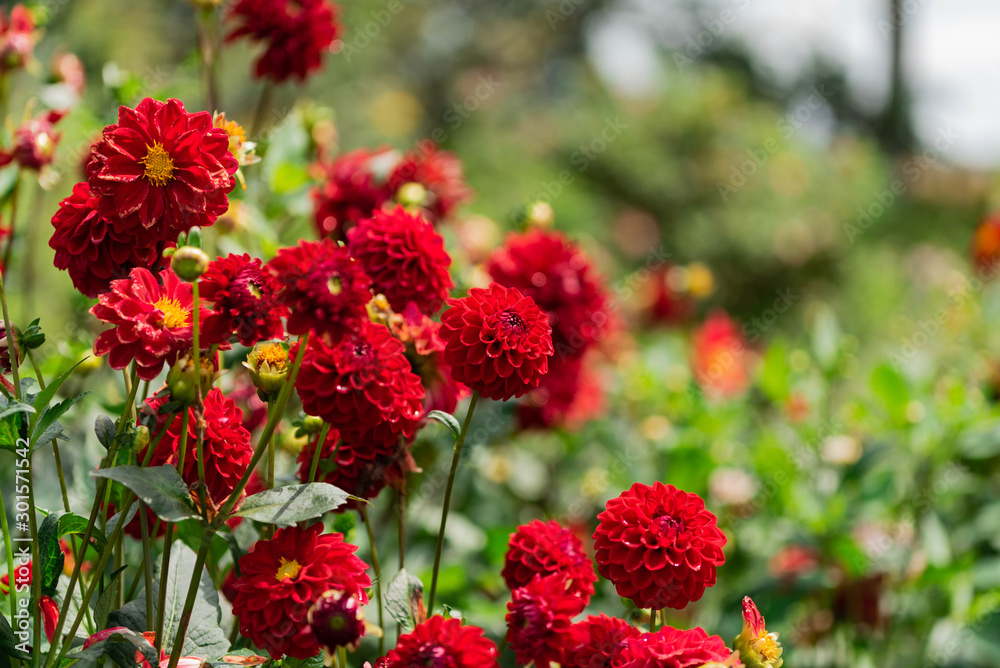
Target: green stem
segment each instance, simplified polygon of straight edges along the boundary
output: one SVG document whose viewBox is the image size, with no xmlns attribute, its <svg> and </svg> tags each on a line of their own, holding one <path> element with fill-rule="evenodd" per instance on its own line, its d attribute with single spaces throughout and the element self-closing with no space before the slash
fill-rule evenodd
<svg viewBox="0 0 1000 668">
<path fill-rule="evenodd" d="M 209 514 L 203 452 L 204 432 L 204 407 L 201 386 L 201 376 L 199 330 L 200 321 L 199 298 L 199 287 L 196 280 L 192 285 L 193 299 L 193 315 L 192 320 L 193 342 L 193 360 L 195 376 L 195 403 L 194 407 L 195 417 L 196 445 L 196 455 L 198 475 L 198 493 L 203 517 L 208 521 Z"/>
<path fill-rule="evenodd" d="M 406 481 L 405 472 L 404 471 L 401 489 L 397 490 L 398 532 L 399 567 L 402 571 L 405 567 L 406 535 L 405 513 L 406 505 L 405 487 Z"/>
<path fill-rule="evenodd" d="M 324 422 L 320 432 L 316 447 L 313 456 L 310 467 L 308 482 L 311 483 L 315 482 L 322 451 L 330 429 L 330 424 L 325 422 Z"/>
<path fill-rule="evenodd" d="M 6 510 L 2 493 L 2 486 L 0 486 L 0 507 L 3 511 L 0 515 L 0 527 L 3 531 L 5 547 L 5 554 L 7 563 L 9 588 L 8 593 L 12 626 L 16 617 L 16 596 L 14 584 L 14 570 L 13 541 L 9 529 Z"/>
<path fill-rule="evenodd" d="M 15 241 L 16 225 L 16 218 L 21 179 L 21 170 L 19 166 L 16 174 L 11 196 L 11 204 L 9 224 L 9 233 L 6 246 L 4 250 L 2 265 L 7 272 L 10 268 L 13 246 Z"/>
<path fill-rule="evenodd" d="M 156 631 L 154 646 L 158 656 L 162 649 L 165 611 L 167 580 L 173 535 L 174 522 L 166 522 L 161 567 L 161 578 L 157 602 Z M 177 468 L 182 477 L 187 444 L 190 409 L 184 406 L 182 415 L 178 462 Z"/>
<path fill-rule="evenodd" d="M 16 336 L 14 335 L 11 323 L 2 272 L 0 272 L 0 308 L 2 308 L 3 322 L 8 343 L 8 348 L 11 358 L 12 377 L 14 388 L 14 396 L 17 401 L 21 401 L 21 391 L 17 356 L 17 346 L 15 342 Z M 13 226 L 11 226 L 11 235 L 13 235 Z"/>
<path fill-rule="evenodd" d="M 144 577 L 145 590 L 146 624 L 145 630 L 149 631 L 153 630 L 154 618 L 154 603 L 152 595 L 153 589 L 152 561 L 150 539 L 147 514 L 145 504 L 140 502 L 138 512 L 140 523 L 143 553 L 143 566 L 142 570 Z"/>
<path fill-rule="evenodd" d="M 201 544 L 197 556 L 183 610 L 180 619 L 169 661 L 169 668 L 176 668 L 179 661 L 198 591 L 202 573 L 215 530 L 207 526 L 203 531 Z M 166 576 L 161 579 L 166 580 Z"/>
<path fill-rule="evenodd" d="M 658 611 L 655 609 L 651 609 L 650 612 L 650 622 L 649 620 L 650 633 L 656 633 L 658 626 Z"/>
<path fill-rule="evenodd" d="M 34 493 L 33 466 L 33 454 L 29 449 L 27 458 L 28 468 L 28 480 L 29 528 L 32 542 L 31 549 L 33 564 L 40 564 L 39 554 L 38 531 L 37 517 Z M 40 649 L 42 637 L 41 610 L 40 602 L 41 598 L 41 577 L 31 577 L 32 596 L 35 604 L 34 611 L 34 648 Z M 32 665 L 36 668 L 40 667 L 41 651 L 35 651 L 32 658 Z M 10 582 L 12 586 L 14 581 L 11 575 Z M 27 442 L 27 432 L 25 432 L 25 442 Z"/>
<path fill-rule="evenodd" d="M 371 524 L 365 503 L 359 504 L 359 511 L 365 524 L 370 544 L 372 561 L 375 577 L 376 599 L 377 598 L 379 626 L 383 629 L 383 633 L 379 636 L 379 655 L 384 654 L 384 609 L 382 597 L 382 573 L 379 562 L 374 531 Z"/>
<path fill-rule="evenodd" d="M 342 668 L 348 668 L 347 656 L 347 652 L 345 647 L 341 647 L 338 649 L 339 661 Z"/>
<path fill-rule="evenodd" d="M 473 391 L 469 407 L 460 433 L 455 442 L 452 462 L 447 484 L 443 506 L 441 523 L 436 547 L 428 609 L 429 614 L 433 614 L 437 584 L 446 526 L 454 483 L 465 439 L 470 426 L 472 417 L 478 402 L 479 396 L 478 391 Z"/>
</svg>

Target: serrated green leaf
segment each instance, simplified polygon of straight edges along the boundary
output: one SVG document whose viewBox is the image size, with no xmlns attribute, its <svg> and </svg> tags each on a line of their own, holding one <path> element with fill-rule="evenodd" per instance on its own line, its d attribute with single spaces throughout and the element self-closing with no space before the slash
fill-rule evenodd
<svg viewBox="0 0 1000 668">
<path fill-rule="evenodd" d="M 451 414 L 437 410 L 433 410 L 427 413 L 428 418 L 435 420 L 446 426 L 456 439 L 461 435 L 461 426 L 458 420 Z"/>
<path fill-rule="evenodd" d="M 327 483 L 310 483 L 308 484 L 292 485 L 258 493 L 245 499 L 237 511 L 232 515 L 270 524 L 287 525 L 321 516 L 328 511 L 338 508 L 346 502 L 349 496 L 345 491 Z"/>
<path fill-rule="evenodd" d="M 120 483 L 129 489 L 151 509 L 156 515 L 165 521 L 177 522 L 187 519 L 198 519 L 199 515 L 195 511 L 187 487 L 174 467 L 167 465 L 158 467 L 142 468 L 134 466 L 121 466 L 93 471 L 91 475 L 97 477 L 103 477 Z"/>
<path fill-rule="evenodd" d="M 397 576 L 392 581 L 386 591 L 386 609 L 392 618 L 399 624 L 404 632 L 410 632 L 426 615 L 422 601 L 423 585 L 420 579 L 402 568 Z"/>
</svg>

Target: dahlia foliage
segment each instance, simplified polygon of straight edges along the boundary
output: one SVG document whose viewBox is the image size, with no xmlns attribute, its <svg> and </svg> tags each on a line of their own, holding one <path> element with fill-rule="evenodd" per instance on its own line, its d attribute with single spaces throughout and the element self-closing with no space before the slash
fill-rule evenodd
<svg viewBox="0 0 1000 668">
<path fill-rule="evenodd" d="M 299 221 L 312 237 L 257 244 L 246 216 L 268 193 L 250 167 L 269 147 L 219 111 L 150 97 L 121 108 L 86 151 L 83 174 L 51 215 L 53 264 L 91 305 L 77 336 L 92 337 L 93 358 L 51 378 L 43 378 L 34 352 L 45 339 L 38 321 L 15 329 L 4 306 L 0 361 L 4 379 L 4 429 L 41 451 L 51 444 L 66 508 L 24 523 L 40 550 L 0 580 L 1 594 L 39 614 L 15 628 L 22 643 L 0 649 L 15 659 L 43 656 L 44 667 L 109 658 L 120 665 L 245 665 L 322 658 L 343 668 L 369 660 L 378 668 L 498 666 L 504 653 L 519 665 L 574 667 L 781 665 L 781 647 L 749 598 L 736 652 L 701 629 L 658 628 L 663 608 L 682 609 L 702 598 L 725 562 L 726 536 L 701 497 L 662 483 L 634 485 L 597 513 L 569 524 L 534 518 L 511 533 L 503 564 L 483 586 L 496 599 L 503 584 L 510 590 L 505 616 L 474 625 L 436 595 L 441 562 L 454 556 L 445 539 L 450 500 L 472 474 L 457 474 L 465 442 L 481 447 L 498 431 L 499 407 L 480 429 L 473 412 L 480 401 L 512 401 L 508 430 L 581 430 L 602 411 L 609 337 L 623 335 L 619 307 L 592 260 L 579 244 L 537 215 L 490 253 L 451 253 L 466 230 L 460 208 L 472 198 L 458 157 L 426 141 L 403 153 L 387 148 L 333 154 L 326 143 L 314 148 L 313 211 Z M 201 0 L 202 17 L 227 23 L 225 43 L 245 39 L 263 50 L 252 72 L 273 82 L 305 78 L 323 66 L 341 31 L 337 7 L 327 0 L 238 0 L 223 10 Z M 123 385 L 99 404 L 116 415 L 96 417 L 95 435 L 104 455 L 72 489 L 96 485 L 93 508 L 77 514 L 71 506 L 59 453 L 60 419 L 82 396 L 72 392 L 103 363 Z M 421 470 L 447 461 L 434 445 L 452 436 L 450 472 L 419 490 L 425 501 L 444 497 L 432 569 L 428 550 L 414 554 L 430 571 L 429 597 L 418 577 L 402 569 L 407 539 L 423 530 L 405 524 L 408 494 L 432 478 Z M 60 150 L 56 123 L 71 110 L 50 110 L 15 128 L 0 155 L 18 169 L 43 174 Z M 712 376 L 736 336 L 732 324 L 717 316 L 698 334 L 693 364 L 708 389 L 727 396 L 744 390 L 746 369 L 740 360 Z M 30 12 L 20 5 L 0 20 L 0 78 L 30 59 L 35 38 Z M 596 613 L 591 600 L 613 590 L 636 606 L 622 620 Z M 396 539 L 400 568 L 379 561 L 376 543 Z M 29 358 L 39 391 L 23 378 Z M 48 453 L 34 454 L 36 470 Z"/>
</svg>

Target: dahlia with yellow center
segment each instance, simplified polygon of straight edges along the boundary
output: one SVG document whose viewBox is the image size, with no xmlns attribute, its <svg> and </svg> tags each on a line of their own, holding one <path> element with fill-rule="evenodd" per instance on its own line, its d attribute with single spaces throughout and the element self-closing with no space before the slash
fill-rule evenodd
<svg viewBox="0 0 1000 668">
<path fill-rule="evenodd" d="M 144 166 L 144 175 L 154 186 L 165 186 L 173 179 L 174 169 L 174 162 L 170 155 L 159 141 L 155 141 L 152 145 L 147 147 L 148 149 L 147 154 L 138 161 Z"/>
<path fill-rule="evenodd" d="M 189 324 L 190 315 L 190 311 L 182 307 L 179 301 L 175 298 L 161 297 L 158 301 L 154 303 L 154 307 L 163 313 L 160 323 L 168 328 L 175 328 L 182 327 Z"/>
<path fill-rule="evenodd" d="M 279 581 L 290 580 L 294 580 L 298 575 L 302 567 L 297 561 L 291 560 L 281 557 L 279 560 L 279 567 L 275 575 L 275 579 Z"/>
</svg>

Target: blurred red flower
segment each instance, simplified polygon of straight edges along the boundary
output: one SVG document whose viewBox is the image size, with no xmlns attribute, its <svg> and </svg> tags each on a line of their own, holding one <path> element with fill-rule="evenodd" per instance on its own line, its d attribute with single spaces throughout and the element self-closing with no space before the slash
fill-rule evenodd
<svg viewBox="0 0 1000 668">
<path fill-rule="evenodd" d="M 534 577 L 560 573 L 567 577 L 569 591 L 587 601 L 594 592 L 594 584 L 597 580 L 592 562 L 585 552 L 581 540 L 553 519 L 547 522 L 534 520 L 528 524 L 520 526 L 510 537 L 502 574 L 508 588 L 512 590 L 528 585 Z"/>
<path fill-rule="evenodd" d="M 421 208 L 432 221 L 437 222 L 447 218 L 456 210 L 458 206 L 472 198 L 472 192 L 465 182 L 461 160 L 455 153 L 440 150 L 434 142 L 429 140 L 421 140 L 412 151 L 405 153 L 389 174 L 387 184 L 390 192 L 395 193 L 404 185 L 411 182 L 418 183 L 426 189 L 427 195 Z"/>
<path fill-rule="evenodd" d="M 722 311 L 716 311 L 707 318 L 700 328 L 695 331 L 692 338 L 692 348 L 691 365 L 695 381 L 710 397 L 729 398 L 741 395 L 748 389 L 750 382 L 750 358 L 746 340 L 741 332 L 737 323 Z"/>
<path fill-rule="evenodd" d="M 440 666 L 450 668 L 484 668 L 497 667 L 499 654 L 493 642 L 486 638 L 482 629 L 471 625 L 463 625 L 459 619 L 452 618 L 446 619 L 439 615 L 435 615 L 400 637 L 395 649 L 389 651 L 386 656 L 376 661 L 375 668 L 412 668 L 416 666 Z"/>
</svg>

